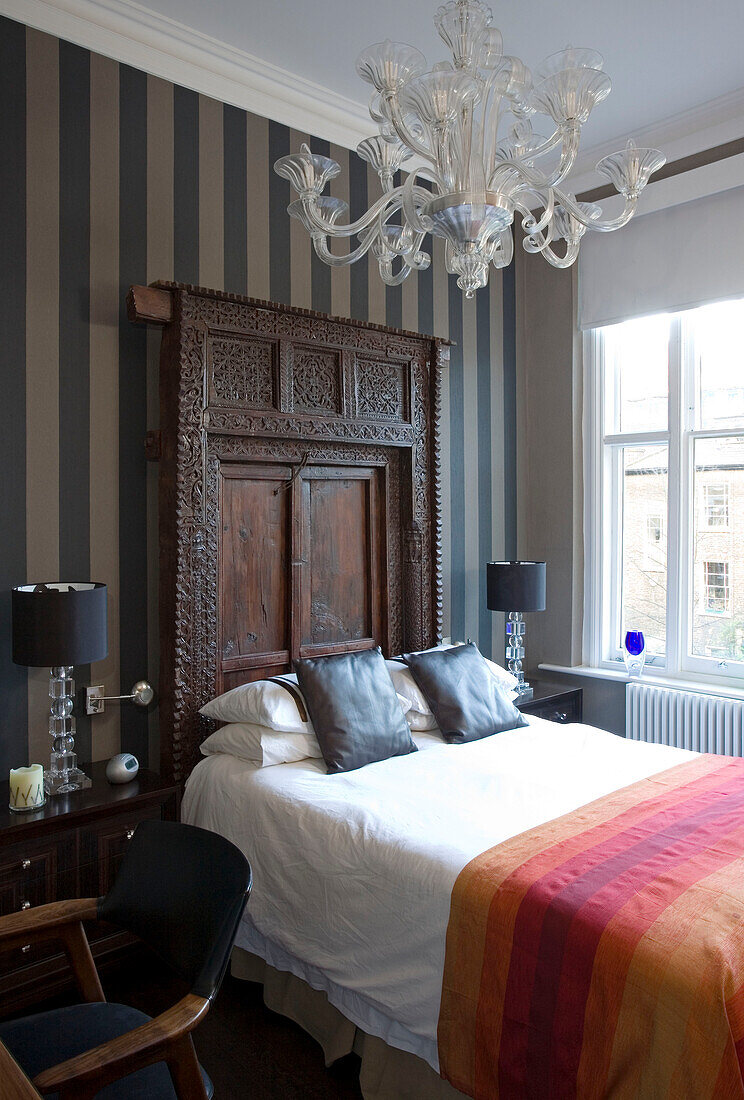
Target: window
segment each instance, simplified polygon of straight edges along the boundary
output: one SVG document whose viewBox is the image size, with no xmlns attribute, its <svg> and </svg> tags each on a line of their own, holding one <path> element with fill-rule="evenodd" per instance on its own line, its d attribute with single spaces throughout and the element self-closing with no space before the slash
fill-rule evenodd
<svg viewBox="0 0 744 1100">
<path fill-rule="evenodd" d="M 704 564 L 704 611 L 709 614 L 722 614 L 730 612 L 729 566 L 727 562 L 706 562 Z"/>
<path fill-rule="evenodd" d="M 705 517 L 705 525 L 709 528 L 729 528 L 729 487 L 728 482 L 714 483 L 704 485 Z"/>
<path fill-rule="evenodd" d="M 670 672 L 744 677 L 744 539 L 737 536 L 744 502 L 744 299 L 673 314 L 654 315 L 585 333 L 586 473 L 585 525 L 586 549 L 585 660 L 594 666 L 609 666 L 622 659 L 622 642 L 627 629 L 641 629 L 647 640 L 647 661 Z"/>
<path fill-rule="evenodd" d="M 655 573 L 664 573 L 666 568 L 666 550 L 664 534 L 664 516 L 661 511 L 652 509 L 646 516 L 646 537 L 643 564 L 645 570 Z M 660 501 L 658 506 L 662 506 L 666 502 Z"/>
<path fill-rule="evenodd" d="M 663 518 L 660 513 L 652 513 L 647 518 L 647 538 L 652 547 L 660 545 L 662 541 Z"/>
</svg>

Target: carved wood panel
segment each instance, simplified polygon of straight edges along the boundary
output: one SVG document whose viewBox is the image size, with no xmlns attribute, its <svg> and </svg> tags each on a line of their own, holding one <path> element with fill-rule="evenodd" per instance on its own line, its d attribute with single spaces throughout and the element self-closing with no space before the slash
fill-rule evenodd
<svg viewBox="0 0 744 1100">
<path fill-rule="evenodd" d="M 408 418 L 407 403 L 409 384 L 409 372 L 407 363 L 386 359 L 373 358 L 369 356 L 357 356 L 355 360 L 354 380 L 355 384 L 356 416 L 364 419 L 404 421 Z"/>
<path fill-rule="evenodd" d="M 130 318 L 164 324 L 161 358 L 160 544 L 161 548 L 161 765 L 164 775 L 183 781 L 199 758 L 198 746 L 210 728 L 197 711 L 214 694 L 248 678 L 284 670 L 299 653 L 380 644 L 386 653 L 432 645 L 441 635 L 441 532 L 438 429 L 441 403 L 441 369 L 449 357 L 443 341 L 189 286 L 158 284 L 130 291 Z M 303 565 L 307 547 L 319 570 L 314 574 Z M 257 573 L 255 547 L 260 546 L 261 570 Z"/>
<path fill-rule="evenodd" d="M 231 406 L 239 408 L 276 408 L 278 384 L 278 344 L 272 341 L 247 338 L 231 334 L 210 333 L 208 341 L 208 400 L 210 405 Z"/>
<path fill-rule="evenodd" d="M 294 345 L 293 349 L 292 362 L 292 406 L 295 411 L 313 413 L 323 415 L 338 415 L 343 412 L 342 397 L 341 356 L 337 350 Z"/>
</svg>

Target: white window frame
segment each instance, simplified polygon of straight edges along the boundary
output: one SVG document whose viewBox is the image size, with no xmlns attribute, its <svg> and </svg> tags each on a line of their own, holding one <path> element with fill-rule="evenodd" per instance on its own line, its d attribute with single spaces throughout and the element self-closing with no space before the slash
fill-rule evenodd
<svg viewBox="0 0 744 1100">
<path fill-rule="evenodd" d="M 620 462 L 603 461 L 606 448 L 620 456 L 623 446 L 668 445 L 667 514 L 665 520 L 667 539 L 667 601 L 666 658 L 647 657 L 647 665 L 667 677 L 732 682 L 744 688 L 744 661 L 691 656 L 694 583 L 694 441 L 743 434 L 735 429 L 697 429 L 694 424 L 695 376 L 694 351 L 684 313 L 670 316 L 669 357 L 669 419 L 667 431 L 605 434 L 604 343 L 602 329 L 586 330 L 583 335 L 584 531 L 584 574 L 583 663 L 591 668 L 616 670 L 624 659 L 618 644 L 620 607 L 613 593 L 618 592 L 621 566 L 621 540 L 617 535 L 617 516 L 611 513 L 612 477 L 619 477 Z"/>
</svg>

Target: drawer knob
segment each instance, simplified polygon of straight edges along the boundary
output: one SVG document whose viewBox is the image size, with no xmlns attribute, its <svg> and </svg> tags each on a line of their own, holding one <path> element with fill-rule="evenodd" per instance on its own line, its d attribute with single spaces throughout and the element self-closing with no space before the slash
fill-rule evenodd
<svg viewBox="0 0 744 1100">
<path fill-rule="evenodd" d="M 31 866 L 31 860 L 29 859 L 23 859 L 21 862 L 21 866 L 23 870 L 28 870 Z"/>
<path fill-rule="evenodd" d="M 31 907 L 31 903 L 27 900 L 26 900 L 22 902 L 21 907 L 20 907 L 23 912 Z"/>
<path fill-rule="evenodd" d="M 31 948 L 31 944 L 29 942 L 29 944 L 22 945 L 21 950 L 24 954 L 29 952 Z"/>
<path fill-rule="evenodd" d="M 127 840 L 131 840 L 134 836 L 135 828 L 129 828 L 126 832 L 126 838 Z"/>
</svg>

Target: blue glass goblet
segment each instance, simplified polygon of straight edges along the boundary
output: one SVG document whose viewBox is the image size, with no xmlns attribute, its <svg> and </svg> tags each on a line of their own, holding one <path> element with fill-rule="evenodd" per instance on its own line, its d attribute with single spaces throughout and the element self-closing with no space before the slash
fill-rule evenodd
<svg viewBox="0 0 744 1100">
<path fill-rule="evenodd" d="M 645 639 L 642 631 L 634 630 L 626 632 L 624 646 L 624 657 L 627 673 L 631 676 L 640 676 L 644 667 L 645 659 Z"/>
</svg>

